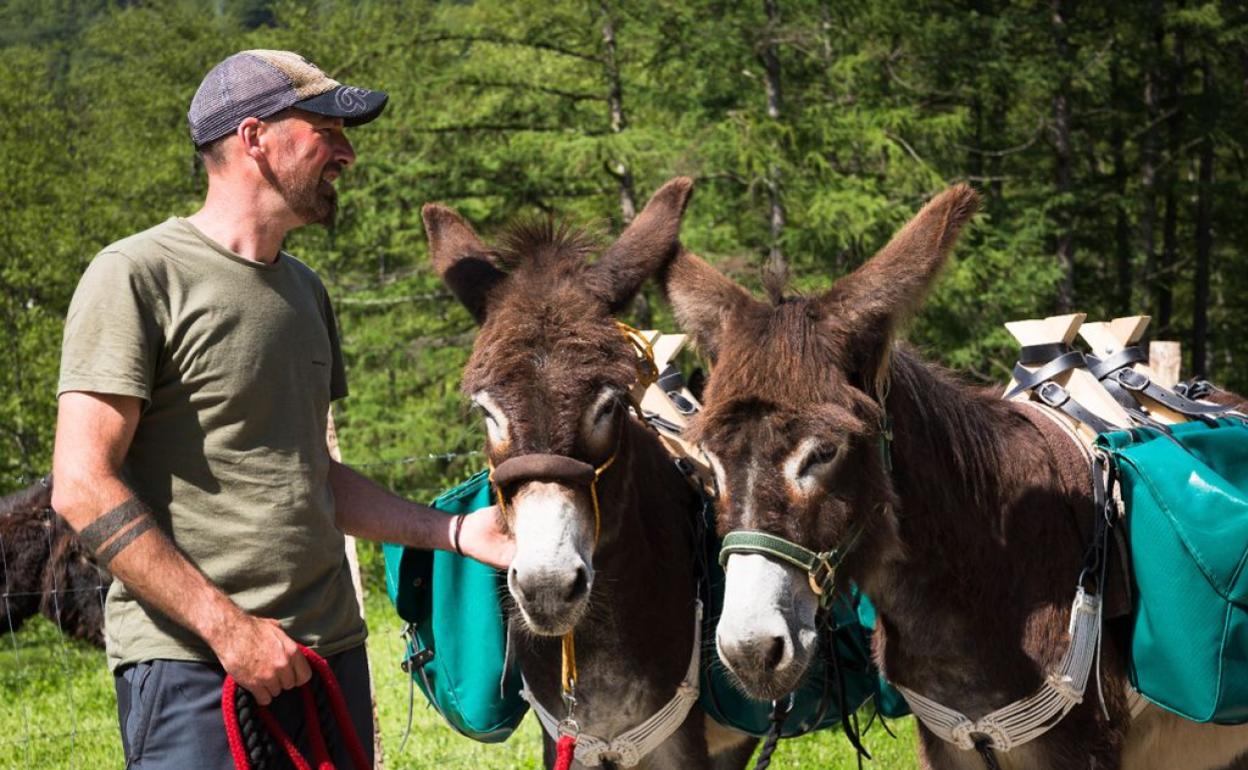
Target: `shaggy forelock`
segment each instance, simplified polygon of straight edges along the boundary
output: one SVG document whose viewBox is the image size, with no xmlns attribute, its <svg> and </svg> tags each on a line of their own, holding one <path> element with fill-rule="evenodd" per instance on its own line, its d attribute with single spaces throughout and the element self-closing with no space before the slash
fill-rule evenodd
<svg viewBox="0 0 1248 770">
<path fill-rule="evenodd" d="M 500 266 L 512 273 L 536 273 L 549 280 L 553 275 L 579 274 L 588 266 L 588 258 L 602 249 L 601 235 L 589 230 L 572 226 L 569 222 L 550 218 L 535 218 L 517 222 L 506 229 L 498 239 L 497 257 Z"/>
</svg>

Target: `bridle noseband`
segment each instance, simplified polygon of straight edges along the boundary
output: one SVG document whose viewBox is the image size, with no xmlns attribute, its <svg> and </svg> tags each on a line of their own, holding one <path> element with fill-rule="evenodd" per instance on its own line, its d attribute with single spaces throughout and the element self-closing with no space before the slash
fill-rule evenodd
<svg viewBox="0 0 1248 770">
<path fill-rule="evenodd" d="M 815 552 L 784 538 L 758 530 L 736 530 L 729 533 L 723 538 L 719 559 L 721 567 L 725 566 L 729 556 L 735 553 L 751 553 L 786 562 L 806 572 L 810 588 L 817 595 L 821 609 L 826 607 L 833 597 L 836 572 L 848 552 L 854 547 L 865 528 L 860 524 L 854 528 L 844 545 L 827 551 Z"/>
</svg>

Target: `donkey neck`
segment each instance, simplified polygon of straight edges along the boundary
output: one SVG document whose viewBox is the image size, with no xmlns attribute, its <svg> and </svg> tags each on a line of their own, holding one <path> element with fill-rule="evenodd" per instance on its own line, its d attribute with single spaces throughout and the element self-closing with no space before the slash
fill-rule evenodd
<svg viewBox="0 0 1248 770">
<path fill-rule="evenodd" d="M 1028 637 L 1033 612 L 1067 612 L 1078 571 L 1079 543 L 1074 514 L 1079 502 L 1064 492 L 1057 468 L 1036 428 L 1012 405 L 988 390 L 964 385 L 940 368 L 922 363 L 906 351 L 897 351 L 891 368 L 892 388 L 887 403 L 894 425 L 892 482 L 898 496 L 897 547 L 861 571 L 860 584 L 877 605 L 883 622 L 880 640 L 886 675 L 898 682 L 973 714 L 981 705 L 985 710 L 1027 693 L 1037 683 L 1041 670 L 1034 658 L 1047 658 L 1053 650 Z"/>
</svg>

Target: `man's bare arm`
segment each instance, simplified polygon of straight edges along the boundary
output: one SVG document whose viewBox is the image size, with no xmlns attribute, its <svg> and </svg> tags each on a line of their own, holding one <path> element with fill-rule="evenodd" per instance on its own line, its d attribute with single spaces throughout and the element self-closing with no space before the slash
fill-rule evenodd
<svg viewBox="0 0 1248 770">
<path fill-rule="evenodd" d="M 101 564 L 125 584 L 130 591 L 206 641 L 227 671 L 263 704 L 284 689 L 300 685 L 310 677 L 310 670 L 295 644 L 273 620 L 253 617 L 244 612 L 192 565 L 156 525 L 153 515 L 117 474 L 138 426 L 141 400 L 131 397 L 68 391 L 60 397 L 53 465 L 53 508 L 71 524 Z"/>
<path fill-rule="evenodd" d="M 510 564 L 514 551 L 514 541 L 502 528 L 496 506 L 485 508 L 459 519 L 425 506 L 405 500 L 391 493 L 376 483 L 341 463 L 332 462 L 329 476 L 335 499 L 337 525 L 345 533 L 371 540 L 391 542 L 426 549 L 454 550 L 458 528 L 458 544 L 463 554 L 495 567 L 504 568 Z"/>
</svg>

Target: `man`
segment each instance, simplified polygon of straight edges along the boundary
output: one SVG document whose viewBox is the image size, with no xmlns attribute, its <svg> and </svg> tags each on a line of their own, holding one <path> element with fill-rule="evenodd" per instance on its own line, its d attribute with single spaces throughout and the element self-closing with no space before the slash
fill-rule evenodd
<svg viewBox="0 0 1248 770">
<path fill-rule="evenodd" d="M 300 697 L 290 690 L 308 681 L 311 672 L 295 643 L 306 644 L 327 658 L 346 692 L 357 732 L 371 753 L 372 722 L 361 615 L 348 572 L 342 533 L 425 548 L 456 549 L 498 567 L 510 561 L 512 547 L 491 509 L 457 520 L 398 498 L 328 457 L 325 439 L 329 402 L 347 394 L 334 317 L 326 291 L 315 273 L 280 248 L 288 231 L 305 224 L 332 222 L 336 206 L 335 180 L 356 158 L 343 129 L 373 121 L 385 108 L 386 93 L 341 85 L 298 55 L 279 51 L 247 51 L 229 57 L 207 73 L 188 113 L 191 135 L 208 173 L 209 187 L 203 207 L 188 218 L 175 218 L 105 248 L 89 265 L 71 303 L 64 336 L 54 463 L 54 505 L 115 578 L 106 606 L 107 645 L 128 768 L 232 768 L 219 706 L 225 673 L 273 710 L 292 738 L 305 741 Z"/>
</svg>

